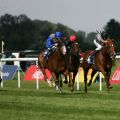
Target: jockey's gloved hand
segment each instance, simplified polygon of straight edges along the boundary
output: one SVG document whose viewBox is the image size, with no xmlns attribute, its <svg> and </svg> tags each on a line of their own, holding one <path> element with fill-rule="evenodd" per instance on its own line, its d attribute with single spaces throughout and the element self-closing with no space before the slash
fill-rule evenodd
<svg viewBox="0 0 120 120">
<path fill-rule="evenodd" d="M 58 45 L 58 43 L 56 43 L 53 45 L 57 47 Z"/>
<path fill-rule="evenodd" d="M 52 49 L 56 49 L 57 48 L 54 44 L 52 47 Z"/>
</svg>

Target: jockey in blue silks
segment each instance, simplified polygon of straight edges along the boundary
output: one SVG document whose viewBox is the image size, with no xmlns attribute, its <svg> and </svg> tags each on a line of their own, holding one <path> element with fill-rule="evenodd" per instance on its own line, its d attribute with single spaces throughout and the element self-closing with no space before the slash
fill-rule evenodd
<svg viewBox="0 0 120 120">
<path fill-rule="evenodd" d="M 52 34 L 47 38 L 45 46 L 47 49 L 45 53 L 46 60 L 47 58 L 48 60 L 49 55 L 56 49 L 58 44 L 57 41 L 61 39 L 63 36 L 64 35 L 60 32 L 56 32 Z"/>
<path fill-rule="evenodd" d="M 55 34 L 51 34 L 47 39 L 45 46 L 47 48 L 51 48 L 54 44 L 53 43 L 53 39 L 55 39 Z"/>
</svg>

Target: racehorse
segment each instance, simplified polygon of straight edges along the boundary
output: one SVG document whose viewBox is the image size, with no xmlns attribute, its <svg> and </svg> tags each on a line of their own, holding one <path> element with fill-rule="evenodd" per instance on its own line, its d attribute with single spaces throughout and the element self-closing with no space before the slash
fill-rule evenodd
<svg viewBox="0 0 120 120">
<path fill-rule="evenodd" d="M 93 74 L 92 72 L 90 83 L 89 81 L 88 85 L 91 85 L 92 79 L 92 77 L 96 72 L 97 71 L 101 72 L 104 76 L 105 78 L 107 90 L 107 92 L 109 92 L 110 86 L 109 81 L 111 73 L 112 64 L 114 59 L 115 59 L 116 53 L 115 51 L 116 47 L 115 40 L 113 39 L 107 39 L 103 46 L 101 50 L 97 51 L 94 56 L 94 60 L 93 64 L 89 64 L 87 61 L 90 55 L 89 53 L 92 51 L 86 51 L 88 52 L 84 53 L 82 66 L 83 66 L 84 72 L 84 76 L 85 90 L 86 94 L 87 92 L 87 74 L 89 69 L 92 68 L 93 70 Z"/>
<path fill-rule="evenodd" d="M 67 65 L 67 69 L 66 69 L 69 74 L 69 82 L 68 86 L 71 87 L 71 92 L 75 91 L 74 90 L 74 85 L 76 74 L 77 74 L 80 63 L 80 56 L 79 55 L 80 51 L 80 47 L 79 43 L 75 42 L 74 41 L 71 45 L 69 52 L 68 50 L 66 56 Z"/>
<path fill-rule="evenodd" d="M 65 58 L 66 52 L 66 48 L 62 41 L 58 41 L 58 45 L 56 49 L 48 58 L 48 60 L 45 59 L 45 50 L 43 51 L 39 54 L 38 59 L 39 65 L 41 70 L 44 75 L 45 80 L 47 80 L 47 75 L 46 77 L 45 70 L 46 68 L 49 69 L 55 81 L 56 90 L 57 89 L 59 89 L 62 94 L 62 91 L 59 84 L 59 76 L 66 68 L 66 62 Z"/>
</svg>

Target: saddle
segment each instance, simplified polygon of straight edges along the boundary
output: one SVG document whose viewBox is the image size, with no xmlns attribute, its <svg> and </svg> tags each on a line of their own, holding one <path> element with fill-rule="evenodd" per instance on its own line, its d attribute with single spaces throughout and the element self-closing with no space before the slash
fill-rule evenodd
<svg viewBox="0 0 120 120">
<path fill-rule="evenodd" d="M 53 54 L 53 52 L 58 48 L 55 46 L 51 47 L 53 48 L 49 48 L 45 50 L 44 55 L 46 60 L 48 60 L 49 56 Z"/>
<path fill-rule="evenodd" d="M 96 54 L 98 51 L 99 50 L 93 50 L 95 51 L 90 51 L 89 55 L 87 60 L 88 64 L 94 64 L 94 58 Z"/>
</svg>

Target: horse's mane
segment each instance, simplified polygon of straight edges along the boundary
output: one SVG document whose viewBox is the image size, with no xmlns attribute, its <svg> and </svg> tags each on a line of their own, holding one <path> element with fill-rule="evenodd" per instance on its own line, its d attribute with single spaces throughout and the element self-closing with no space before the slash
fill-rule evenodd
<svg viewBox="0 0 120 120">
<path fill-rule="evenodd" d="M 80 50 L 79 46 L 80 46 L 78 42 L 73 42 L 75 43 L 72 43 L 70 52 L 75 55 L 79 55 Z"/>
</svg>

